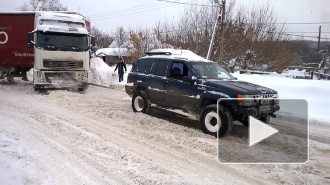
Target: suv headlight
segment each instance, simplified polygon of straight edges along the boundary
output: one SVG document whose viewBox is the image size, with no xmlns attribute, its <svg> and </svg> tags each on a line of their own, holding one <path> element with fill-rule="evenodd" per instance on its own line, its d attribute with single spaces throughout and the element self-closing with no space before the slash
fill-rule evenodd
<svg viewBox="0 0 330 185">
<path fill-rule="evenodd" d="M 251 106 L 255 105 L 255 104 L 254 100 L 253 95 L 244 95 L 238 94 L 238 104 L 244 106 Z"/>
<path fill-rule="evenodd" d="M 274 103 L 279 104 L 279 95 L 277 94 L 275 94 L 273 95 Z"/>
</svg>

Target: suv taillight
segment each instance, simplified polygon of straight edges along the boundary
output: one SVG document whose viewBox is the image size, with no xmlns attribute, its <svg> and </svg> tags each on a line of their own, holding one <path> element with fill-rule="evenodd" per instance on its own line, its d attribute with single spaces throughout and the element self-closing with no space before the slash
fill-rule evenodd
<svg viewBox="0 0 330 185">
<path fill-rule="evenodd" d="M 130 83 L 130 76 L 128 75 L 127 79 L 127 83 Z"/>
</svg>

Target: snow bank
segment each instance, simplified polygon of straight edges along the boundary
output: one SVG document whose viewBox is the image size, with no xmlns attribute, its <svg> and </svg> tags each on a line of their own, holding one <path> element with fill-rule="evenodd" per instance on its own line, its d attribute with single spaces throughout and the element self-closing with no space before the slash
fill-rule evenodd
<svg viewBox="0 0 330 185">
<path fill-rule="evenodd" d="M 280 98 L 295 99 L 305 99 L 308 101 L 309 109 L 309 118 L 318 120 L 326 122 L 330 124 L 329 116 L 330 114 L 330 109 L 328 108 L 330 104 L 329 94 L 330 92 L 330 81 L 318 81 L 312 80 L 298 79 L 284 78 L 280 76 L 266 75 L 259 75 L 255 74 L 251 75 L 234 73 L 235 74 L 231 74 L 236 77 L 240 80 L 246 81 L 268 87 L 277 90 Z"/>
<path fill-rule="evenodd" d="M 92 58 L 90 61 L 89 78 L 89 82 L 95 84 L 105 86 L 110 86 L 113 82 L 114 84 L 114 79 L 112 76 L 113 72 L 114 74 L 114 69 L 110 67 L 100 58 L 96 57 L 97 58 Z"/>
</svg>

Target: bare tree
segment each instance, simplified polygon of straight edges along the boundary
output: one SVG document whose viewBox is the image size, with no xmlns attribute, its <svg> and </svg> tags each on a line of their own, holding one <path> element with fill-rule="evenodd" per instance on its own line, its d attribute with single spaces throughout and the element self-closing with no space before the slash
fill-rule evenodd
<svg viewBox="0 0 330 185">
<path fill-rule="evenodd" d="M 127 47 L 128 43 L 127 44 L 128 40 L 128 34 L 123 27 L 118 27 L 117 30 L 114 35 L 114 40 L 115 38 L 114 42 L 116 43 L 113 44 L 114 46 L 119 48 L 126 47 Z"/>
<path fill-rule="evenodd" d="M 114 40 L 114 38 L 108 33 L 106 33 L 95 27 L 92 27 L 91 32 L 92 34 L 95 38 L 96 47 L 97 49 L 102 48 L 106 48 L 110 46 L 110 45 Z"/>
<path fill-rule="evenodd" d="M 29 0 L 29 2 L 28 3 L 24 2 L 21 6 L 17 8 L 17 10 L 22 11 L 67 11 L 67 7 L 63 6 L 59 0 Z"/>
<path fill-rule="evenodd" d="M 224 24 L 224 33 L 225 37 L 224 44 L 224 62 L 220 65 L 229 66 L 232 70 L 236 66 L 245 69 L 256 69 L 267 68 L 264 70 L 275 70 L 280 71 L 292 62 L 292 53 L 288 46 L 289 37 L 283 33 L 285 32 L 285 26 L 276 24 L 278 20 L 273 8 L 269 3 L 261 6 L 249 9 L 242 6 L 236 6 L 233 0 L 227 6 L 226 21 Z M 156 25 L 155 30 L 160 41 L 172 45 L 176 48 L 182 48 L 189 49 L 202 56 L 206 57 L 215 21 L 219 12 L 219 8 L 211 0 L 206 6 L 189 6 L 184 12 L 179 22 L 175 23 L 164 23 L 161 25 Z M 220 40 L 221 36 L 218 33 L 215 38 L 215 43 L 213 52 L 210 59 L 219 63 L 220 49 Z"/>
</svg>

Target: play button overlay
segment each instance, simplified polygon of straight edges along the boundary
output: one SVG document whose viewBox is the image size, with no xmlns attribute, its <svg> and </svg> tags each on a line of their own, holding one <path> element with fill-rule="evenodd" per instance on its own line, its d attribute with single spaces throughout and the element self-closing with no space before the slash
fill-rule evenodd
<svg viewBox="0 0 330 185">
<path fill-rule="evenodd" d="M 252 146 L 261 141 L 279 132 L 278 130 L 272 127 L 271 127 L 260 121 L 251 116 L 249 116 L 249 146 Z"/>
<path fill-rule="evenodd" d="M 220 99 L 217 105 L 226 106 L 233 120 L 233 126 L 230 134 L 222 138 L 218 138 L 218 161 L 222 164 L 307 164 L 309 155 L 308 150 L 309 139 L 308 132 L 308 104 L 306 100 L 296 99 L 273 99 L 269 98 L 261 99 L 248 99 L 240 98 L 240 102 L 238 99 Z M 224 119 L 217 125 L 221 125 L 225 124 L 226 119 Z"/>
</svg>

